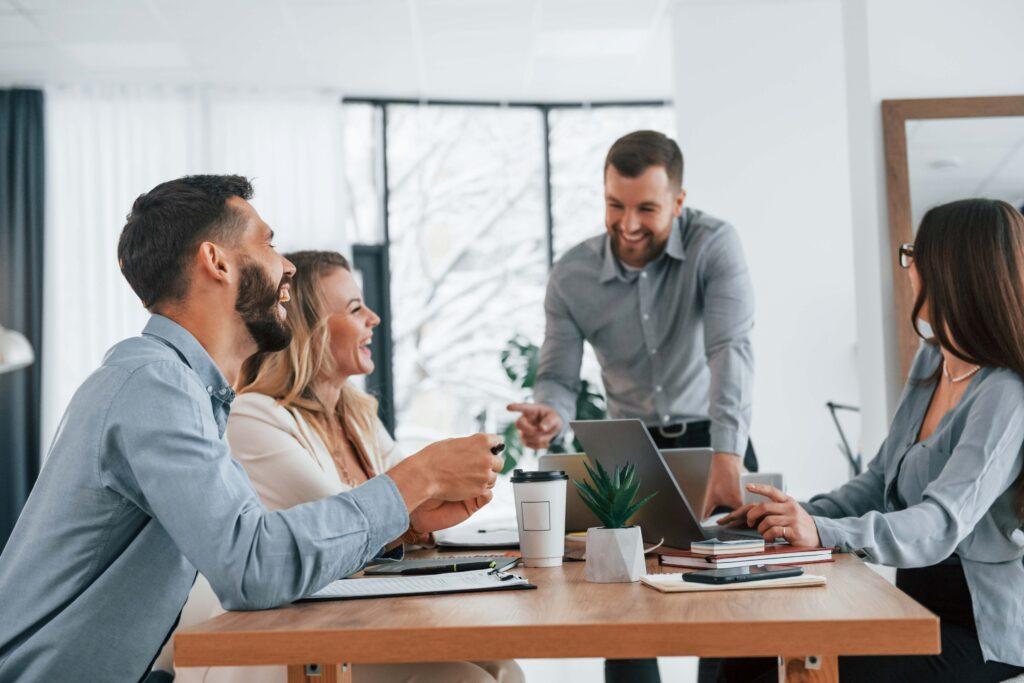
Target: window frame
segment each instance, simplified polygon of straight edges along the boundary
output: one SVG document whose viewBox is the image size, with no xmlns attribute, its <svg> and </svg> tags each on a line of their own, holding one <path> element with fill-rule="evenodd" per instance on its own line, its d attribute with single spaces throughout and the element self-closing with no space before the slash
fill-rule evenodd
<svg viewBox="0 0 1024 683">
<path fill-rule="evenodd" d="M 381 209 L 379 213 L 381 242 L 376 244 L 353 244 L 354 267 L 363 272 L 365 295 L 370 306 L 376 310 L 382 321 L 376 336 L 383 342 L 374 346 L 376 370 L 367 378 L 366 388 L 380 398 L 379 416 L 393 438 L 396 434 L 397 417 L 395 413 L 390 297 L 391 281 L 389 263 L 391 245 L 389 219 L 388 154 L 388 108 L 393 105 L 447 106 L 495 108 L 527 108 L 536 110 L 542 117 L 542 133 L 547 265 L 549 273 L 554 264 L 554 234 L 553 193 L 551 173 L 551 135 L 550 112 L 560 109 L 638 108 L 673 107 L 673 102 L 667 99 L 583 102 L 545 102 L 515 101 L 511 102 L 471 100 L 361 97 L 342 97 L 341 105 L 358 104 L 375 106 L 378 112 L 377 147 L 380 151 L 379 170 L 381 179 L 380 192 Z"/>
</svg>

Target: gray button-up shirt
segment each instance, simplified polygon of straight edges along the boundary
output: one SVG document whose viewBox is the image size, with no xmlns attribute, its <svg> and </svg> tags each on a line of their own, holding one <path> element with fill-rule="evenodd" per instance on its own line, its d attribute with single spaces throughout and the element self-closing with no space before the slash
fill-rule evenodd
<svg viewBox="0 0 1024 683">
<path fill-rule="evenodd" d="M 555 407 L 566 425 L 574 419 L 584 341 L 591 343 L 600 364 L 610 415 L 615 418 L 640 418 L 650 427 L 711 418 L 711 448 L 742 455 L 746 448 L 751 417 L 753 359 L 750 338 L 754 313 L 752 286 L 738 235 L 730 224 L 687 207 L 675 222 L 663 254 L 640 270 L 627 269 L 615 258 L 608 235 L 595 236 L 574 247 L 557 262 L 550 276 L 545 299 L 546 328 L 535 388 L 535 401 Z"/>
<path fill-rule="evenodd" d="M 981 648 L 984 658 L 1024 667 L 1024 523 L 1016 512 L 1017 480 L 1024 464 L 1024 380 L 1009 369 L 984 368 L 978 372 L 956 406 L 945 414 L 933 434 L 923 441 L 916 440 L 933 394 L 935 384 L 916 381 L 930 377 L 941 364 L 941 351 L 926 345 L 918 353 L 886 439 L 865 472 L 831 493 L 814 497 L 803 505 L 813 516 L 822 544 L 860 552 L 875 563 L 906 568 L 934 565 L 955 554 L 959 556 L 970 591 Z"/>
<path fill-rule="evenodd" d="M 58 429 L 47 461 L 0 559 L 0 681 L 33 680 L 133 681 L 144 676 L 174 625 L 199 569 L 209 580 L 223 605 L 229 609 L 261 609 L 289 603 L 357 570 L 409 526 L 402 497 L 390 477 L 380 475 L 352 491 L 277 512 L 266 511 L 243 470 L 231 457 L 223 435 L 233 392 L 203 347 L 187 330 L 163 316 L 153 316 L 141 336 L 118 343 L 74 395 Z"/>
</svg>

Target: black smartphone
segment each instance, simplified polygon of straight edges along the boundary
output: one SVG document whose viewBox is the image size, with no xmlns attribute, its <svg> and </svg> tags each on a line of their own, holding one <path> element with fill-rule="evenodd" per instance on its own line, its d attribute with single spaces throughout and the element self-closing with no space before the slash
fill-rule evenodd
<svg viewBox="0 0 1024 683">
<path fill-rule="evenodd" d="M 751 566 L 705 570 L 700 570 L 683 574 L 683 581 L 713 584 L 721 584 L 752 581 L 786 577 L 799 576 L 803 574 L 803 568 L 794 566 L 778 565 L 774 566 Z"/>
</svg>

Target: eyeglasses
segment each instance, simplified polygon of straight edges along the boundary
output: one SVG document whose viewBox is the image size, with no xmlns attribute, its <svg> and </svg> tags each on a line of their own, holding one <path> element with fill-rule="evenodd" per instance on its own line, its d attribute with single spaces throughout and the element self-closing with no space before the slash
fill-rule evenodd
<svg viewBox="0 0 1024 683">
<path fill-rule="evenodd" d="M 900 245 L 898 252 L 899 252 L 899 256 L 900 266 L 904 269 L 909 268 L 914 259 L 914 245 L 911 243 L 905 243 Z"/>
</svg>

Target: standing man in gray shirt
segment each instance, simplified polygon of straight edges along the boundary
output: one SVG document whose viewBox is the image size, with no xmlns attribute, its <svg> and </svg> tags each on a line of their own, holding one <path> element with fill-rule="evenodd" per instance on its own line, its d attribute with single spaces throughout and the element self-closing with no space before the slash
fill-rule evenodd
<svg viewBox="0 0 1024 683">
<path fill-rule="evenodd" d="M 738 507 L 741 502 L 738 478 L 743 466 L 756 471 L 756 459 L 749 440 L 753 375 L 753 360 L 750 339 L 754 316 L 753 291 L 739 238 L 730 224 L 684 205 L 683 156 L 675 141 L 655 131 L 636 131 L 613 143 L 604 165 L 606 234 L 588 239 L 570 250 L 555 264 L 549 279 L 545 301 L 546 329 L 535 387 L 535 403 L 509 405 L 510 410 L 522 413 L 516 424 L 526 446 L 545 449 L 575 416 L 584 341 L 591 343 L 600 364 L 611 417 L 643 419 L 659 448 L 710 447 L 714 450 L 705 516 L 718 506 Z M 639 681 L 643 674 L 631 665 L 627 679 Z M 607 678 L 617 679 L 615 663 L 609 662 Z M 657 680 L 656 667 L 647 679 Z"/>
<path fill-rule="evenodd" d="M 263 506 L 240 465 L 232 459 L 223 435 L 234 392 L 231 387 L 243 361 L 256 352 L 285 349 L 291 337 L 284 319 L 293 265 L 274 251 L 272 231 L 248 202 L 253 190 L 241 176 L 191 176 L 161 184 L 136 200 L 117 249 L 121 270 L 152 316 L 142 335 L 118 343 L 74 395 L 61 422 L 45 464 L 0 559 L 0 683 L 18 680 L 136 681 L 144 677 L 175 624 L 199 569 L 209 580 L 222 604 L 232 610 L 265 609 L 294 601 L 356 571 L 413 525 L 421 532 L 457 524 L 491 499 L 490 489 L 504 461 L 493 454 L 499 440 L 482 434 L 433 444 L 353 490 L 273 513 Z"/>
</svg>

